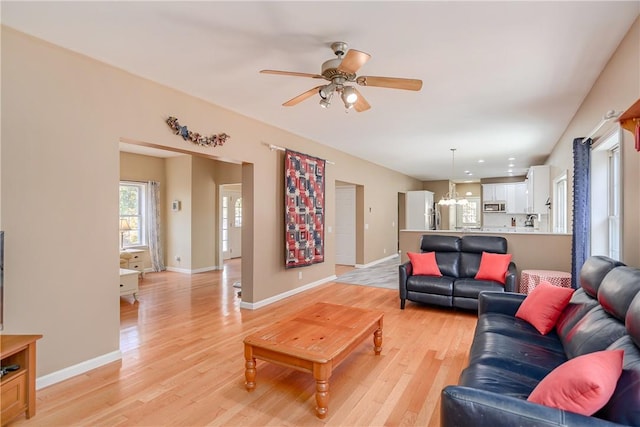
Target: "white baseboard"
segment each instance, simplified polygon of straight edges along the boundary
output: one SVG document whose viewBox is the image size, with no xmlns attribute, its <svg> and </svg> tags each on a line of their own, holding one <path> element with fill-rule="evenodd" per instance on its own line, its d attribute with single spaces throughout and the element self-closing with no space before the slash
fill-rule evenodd
<svg viewBox="0 0 640 427">
<path fill-rule="evenodd" d="M 195 274 L 205 272 L 217 270 L 219 270 L 221 269 L 217 266 L 210 266 L 208 267 L 207 267 L 196 269 L 191 270 L 191 274 Z"/>
<path fill-rule="evenodd" d="M 122 359 L 122 354 L 120 350 L 117 350 L 80 363 L 43 376 L 36 378 L 36 389 L 38 390 L 57 383 L 99 367 Z"/>
<path fill-rule="evenodd" d="M 191 274 L 191 270 L 190 269 L 174 267 L 167 266 L 166 269 L 166 271 L 168 271 L 182 273 L 187 274 Z"/>
<path fill-rule="evenodd" d="M 393 254 L 389 256 L 375 261 L 373 261 L 367 264 L 357 264 L 356 263 L 355 268 L 365 268 L 370 267 L 383 262 L 396 258 L 400 255 L 398 254 Z"/>
<path fill-rule="evenodd" d="M 206 267 L 197 269 L 190 269 L 174 267 L 166 267 L 167 272 L 168 271 L 181 273 L 188 274 L 194 274 L 211 271 L 217 270 L 221 270 L 221 268 L 217 266 L 208 266 L 210 267 Z"/>
<path fill-rule="evenodd" d="M 242 301 L 239 308 L 243 308 L 253 310 L 266 306 L 294 295 L 325 283 L 335 280 L 337 278 L 336 274 L 331 276 L 291 290 L 274 296 L 254 303 L 251 303 Z"/>
</svg>

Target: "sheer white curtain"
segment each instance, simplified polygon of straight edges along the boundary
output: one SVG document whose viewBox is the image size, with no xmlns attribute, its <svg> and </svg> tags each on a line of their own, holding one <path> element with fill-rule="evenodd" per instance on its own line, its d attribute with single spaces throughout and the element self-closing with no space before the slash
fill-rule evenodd
<svg viewBox="0 0 640 427">
<path fill-rule="evenodd" d="M 148 243 L 150 254 L 151 263 L 153 271 L 162 271 L 166 269 L 163 261 L 163 255 L 160 237 L 160 200 L 159 183 L 154 181 L 149 181 L 147 187 L 147 199 L 148 237 Z"/>
</svg>

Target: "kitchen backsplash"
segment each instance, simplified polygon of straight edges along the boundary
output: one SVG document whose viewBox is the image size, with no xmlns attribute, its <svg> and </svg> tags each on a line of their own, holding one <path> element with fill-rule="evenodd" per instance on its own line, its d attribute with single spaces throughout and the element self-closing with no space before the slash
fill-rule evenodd
<svg viewBox="0 0 640 427">
<path fill-rule="evenodd" d="M 515 219 L 516 227 L 524 227 L 527 216 L 526 214 L 491 213 L 483 212 L 483 222 L 482 224 L 483 228 L 490 227 L 512 227 L 512 218 Z M 548 225 L 548 219 L 549 215 L 540 215 L 540 220 L 539 222 L 537 214 L 534 219 L 534 228 L 540 231 L 549 232 Z"/>
</svg>

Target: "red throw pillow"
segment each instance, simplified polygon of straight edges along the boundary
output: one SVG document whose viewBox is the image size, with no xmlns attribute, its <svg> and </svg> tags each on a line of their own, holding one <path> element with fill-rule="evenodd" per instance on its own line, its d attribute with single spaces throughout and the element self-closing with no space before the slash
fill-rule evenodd
<svg viewBox="0 0 640 427">
<path fill-rule="evenodd" d="M 436 261 L 435 252 L 418 253 L 406 252 L 411 262 L 413 269 L 413 275 L 442 276 Z"/>
<path fill-rule="evenodd" d="M 545 335 L 551 331 L 555 326 L 558 319 L 564 309 L 568 304 L 573 294 L 574 289 L 555 286 L 549 282 L 542 280 L 524 300 L 517 311 L 515 316 L 526 321 L 536 328 L 540 334 Z"/>
<path fill-rule="evenodd" d="M 609 401 L 615 390 L 619 378 L 622 372 L 624 350 L 607 350 L 590 353 L 571 359 L 554 369 L 537 385 L 528 398 L 528 401 L 588 416 L 592 415 L 602 408 Z"/>
<path fill-rule="evenodd" d="M 489 280 L 496 281 L 504 285 L 506 280 L 506 275 L 509 264 L 512 258 L 512 254 L 496 254 L 494 253 L 482 252 L 481 262 L 477 273 L 474 279 L 481 280 Z"/>
</svg>

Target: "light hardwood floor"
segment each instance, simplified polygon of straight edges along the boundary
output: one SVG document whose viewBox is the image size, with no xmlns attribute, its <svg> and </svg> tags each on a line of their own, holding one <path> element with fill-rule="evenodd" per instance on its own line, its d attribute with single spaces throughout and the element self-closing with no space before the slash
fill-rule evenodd
<svg viewBox="0 0 640 427">
<path fill-rule="evenodd" d="M 397 291 L 354 285 L 328 283 L 255 311 L 241 309 L 234 282 L 240 279 L 239 260 L 225 263 L 225 270 L 191 275 L 170 272 L 146 274 L 140 284 L 139 303 L 125 297 L 121 299 L 121 362 L 113 363 L 38 391 L 36 416 L 29 420 L 18 418 L 13 425 L 54 426 L 151 426 L 172 425 L 195 426 L 209 425 L 230 426 L 398 426 L 402 425 L 439 426 L 439 393 L 446 384 L 455 384 L 466 361 L 476 321 L 474 313 L 433 308 L 408 302 L 405 310 L 400 310 Z M 385 312 L 382 355 L 374 356 L 369 340 L 362 344 L 334 371 L 330 380 L 329 412 L 325 420 L 315 417 L 315 382 L 311 375 L 257 360 L 257 388 L 249 394 L 244 387 L 243 337 L 307 305 L 319 301 L 377 309 Z"/>
</svg>

